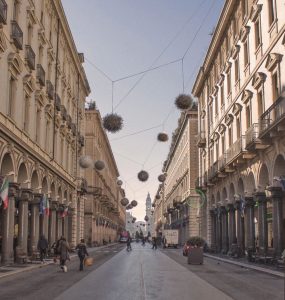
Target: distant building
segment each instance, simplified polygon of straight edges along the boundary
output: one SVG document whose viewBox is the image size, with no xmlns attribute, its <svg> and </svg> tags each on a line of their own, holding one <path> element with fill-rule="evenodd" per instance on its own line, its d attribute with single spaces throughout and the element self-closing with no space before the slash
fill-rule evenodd
<svg viewBox="0 0 285 300">
<path fill-rule="evenodd" d="M 152 207 L 152 202 L 149 192 L 146 199 L 145 208 L 146 206 L 146 216 L 144 216 L 148 218 L 148 220 L 145 219 L 145 227 L 146 235 L 154 236 L 154 225 L 153 220 L 154 222 Z"/>
</svg>

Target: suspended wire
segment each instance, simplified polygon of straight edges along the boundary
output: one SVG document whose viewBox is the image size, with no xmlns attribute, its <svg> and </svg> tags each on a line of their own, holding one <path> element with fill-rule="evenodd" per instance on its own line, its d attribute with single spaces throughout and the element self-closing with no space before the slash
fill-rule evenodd
<svg viewBox="0 0 285 300">
<path fill-rule="evenodd" d="M 199 6 L 197 11 L 194 12 L 187 20 L 181 28 L 174 36 L 167 45 L 162 51 L 156 58 L 152 63 L 149 68 L 149 69 L 153 68 L 153 67 L 162 56 L 174 42 L 183 31 L 188 24 L 197 14 L 200 9 L 206 1 L 207 0 L 204 0 Z M 126 99 L 135 88 L 143 79 L 147 73 L 143 73 L 141 77 L 137 80 L 127 93 L 121 99 L 115 107 L 115 111 L 121 103 Z M 184 58 L 186 54 L 185 54 L 183 58 Z"/>
<path fill-rule="evenodd" d="M 142 166 L 144 168 L 145 165 L 149 159 L 151 155 L 154 150 L 156 145 L 157 145 L 158 142 L 156 140 L 152 147 L 145 160 Z"/>
<path fill-rule="evenodd" d="M 117 155 L 118 155 L 125 159 L 134 163 L 141 166 L 141 163 L 134 160 L 126 156 L 116 152 L 113 153 Z"/>
<path fill-rule="evenodd" d="M 184 73 L 184 58 L 182 58 L 181 61 L 182 75 L 182 90 L 184 94 L 185 87 L 185 83 L 184 80 L 185 82 L 184 76 L 185 78 Z"/>
<path fill-rule="evenodd" d="M 149 131 L 153 129 L 158 128 L 162 126 L 162 124 L 158 124 L 160 125 L 155 126 L 142 130 L 128 134 L 117 138 L 111 140 L 111 141 L 115 141 L 119 140 L 132 136 L 136 135 Z"/>
<path fill-rule="evenodd" d="M 103 71 L 98 67 L 91 61 L 85 57 L 85 60 L 92 66 L 97 70 L 106 78 L 110 81 L 113 82 L 113 80 Z"/>
<path fill-rule="evenodd" d="M 190 43 L 183 56 L 182 57 L 183 60 L 192 46 L 193 42 L 196 40 L 196 36 L 197 37 L 205 22 L 211 12 L 217 1 L 218 0 L 214 0 L 208 10 L 197 30 L 194 36 L 190 42 Z"/>
</svg>

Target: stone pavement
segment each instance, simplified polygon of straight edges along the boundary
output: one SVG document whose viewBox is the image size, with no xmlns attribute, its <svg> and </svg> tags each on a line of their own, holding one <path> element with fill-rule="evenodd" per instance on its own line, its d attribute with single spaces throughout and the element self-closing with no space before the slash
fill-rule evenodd
<svg viewBox="0 0 285 300">
<path fill-rule="evenodd" d="M 56 300 L 89 299 L 120 300 L 169 300 L 177 299 L 182 300 L 187 299 L 220 300 L 233 299 L 228 296 L 176 262 L 158 250 L 152 250 L 148 244 L 144 248 L 139 244 L 132 243 L 133 250 L 130 252 L 123 250 L 111 259 L 77 283 L 57 297 Z"/>
<path fill-rule="evenodd" d="M 43 264 L 42 265 L 40 261 L 36 261 L 32 263 L 20 264 L 14 264 L 10 265 L 0 266 L 0 279 L 4 277 L 10 276 L 23 272 L 25 272 L 33 270 L 37 268 L 41 268 L 46 266 L 50 264 L 54 264 L 53 259 L 47 259 L 45 263 Z M 88 252 L 92 253 L 95 252 L 109 252 L 108 247 L 109 247 L 118 243 L 112 243 L 107 245 L 98 247 L 88 248 Z M 72 261 L 72 259 L 77 258 L 77 254 L 75 253 L 71 253 L 70 257 Z"/>
</svg>

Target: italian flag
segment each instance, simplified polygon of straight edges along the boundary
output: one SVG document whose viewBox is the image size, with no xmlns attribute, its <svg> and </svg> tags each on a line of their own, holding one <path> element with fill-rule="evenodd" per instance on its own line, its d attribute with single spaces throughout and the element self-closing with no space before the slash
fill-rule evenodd
<svg viewBox="0 0 285 300">
<path fill-rule="evenodd" d="M 0 196 L 3 202 L 3 208 L 6 209 L 8 208 L 8 203 L 9 197 L 8 199 L 9 186 L 9 182 L 8 180 L 4 180 L 3 184 L 1 188 L 0 193 L 1 193 Z"/>
<path fill-rule="evenodd" d="M 50 201 L 46 198 L 46 199 L 45 213 L 48 217 L 50 214 Z"/>
<path fill-rule="evenodd" d="M 68 215 L 68 207 L 69 206 L 65 207 L 63 213 L 62 214 L 62 218 L 63 218 Z"/>
</svg>

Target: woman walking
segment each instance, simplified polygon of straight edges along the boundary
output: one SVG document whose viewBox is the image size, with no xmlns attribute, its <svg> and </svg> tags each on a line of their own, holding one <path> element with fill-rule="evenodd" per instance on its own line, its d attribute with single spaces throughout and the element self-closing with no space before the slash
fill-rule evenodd
<svg viewBox="0 0 285 300">
<path fill-rule="evenodd" d="M 60 242 L 59 240 L 58 252 L 60 255 L 60 268 L 65 272 L 67 272 L 66 260 L 69 259 L 69 255 L 70 247 L 65 237 L 61 237 Z"/>
<path fill-rule="evenodd" d="M 80 264 L 79 271 L 83 271 L 84 260 L 86 255 L 89 256 L 84 239 L 81 239 L 80 243 L 76 246 L 76 250 L 78 250 L 78 256 L 80 260 Z"/>
</svg>

